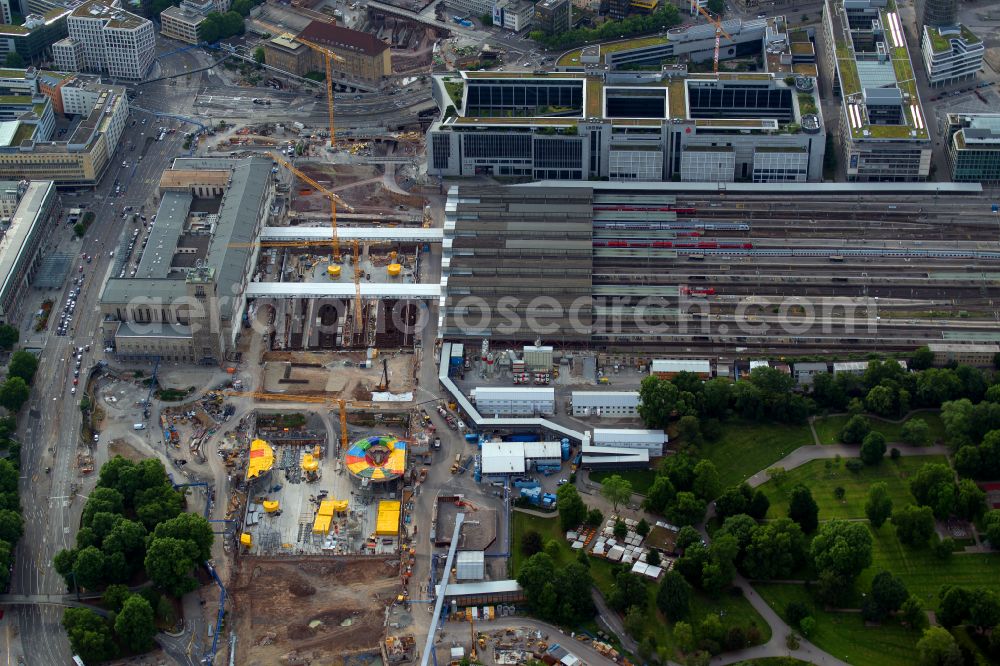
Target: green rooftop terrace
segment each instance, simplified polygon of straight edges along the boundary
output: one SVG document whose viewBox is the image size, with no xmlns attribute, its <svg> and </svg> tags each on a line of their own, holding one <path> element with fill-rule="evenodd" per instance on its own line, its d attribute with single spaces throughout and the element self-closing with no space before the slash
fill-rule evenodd
<svg viewBox="0 0 1000 666">
<path fill-rule="evenodd" d="M 21 123 L 12 138 L 11 143 L 12 146 L 19 146 L 24 141 L 32 138 L 36 132 L 37 126 L 33 124 Z"/>
<path fill-rule="evenodd" d="M 32 97 L 24 95 L 4 95 L 0 97 L 0 104 L 16 105 L 17 104 L 30 105 L 32 102 Z"/>
<path fill-rule="evenodd" d="M 601 54 L 615 53 L 627 50 L 668 44 L 669 39 L 664 35 L 642 37 L 604 44 L 601 45 Z"/>
</svg>

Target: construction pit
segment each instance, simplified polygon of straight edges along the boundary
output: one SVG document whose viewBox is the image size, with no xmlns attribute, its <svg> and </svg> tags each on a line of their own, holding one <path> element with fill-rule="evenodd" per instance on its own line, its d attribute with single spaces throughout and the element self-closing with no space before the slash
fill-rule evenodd
<svg viewBox="0 0 1000 666">
<path fill-rule="evenodd" d="M 332 399 L 360 400 L 367 401 L 372 399 L 372 392 L 378 390 L 383 374 L 383 358 L 386 362 L 389 378 L 389 390 L 395 395 L 404 397 L 415 389 L 415 355 L 408 353 L 387 353 L 369 364 L 367 352 L 290 352 L 276 351 L 263 353 L 263 390 L 276 393 L 303 394 L 325 394 Z"/>
<path fill-rule="evenodd" d="M 239 512 L 241 554 L 267 556 L 276 554 L 341 556 L 363 554 L 391 554 L 398 551 L 400 528 L 408 518 L 409 491 L 404 492 L 402 482 L 407 470 L 408 442 L 401 432 L 394 434 L 386 427 L 377 433 L 367 429 L 362 436 L 356 436 L 343 451 L 338 438 L 328 444 L 326 426 L 318 415 L 261 411 L 244 436 L 250 443 L 237 454 L 239 461 L 234 472 L 245 478 Z"/>
<path fill-rule="evenodd" d="M 245 666 L 260 666 L 321 664 L 335 666 L 346 666 L 357 663 L 383 663 L 370 660 L 372 653 L 378 654 L 385 638 L 385 608 L 394 602 L 402 590 L 398 556 L 334 557 L 244 557 L 239 559 L 228 588 L 232 602 L 232 615 L 237 641 L 235 663 Z"/>
</svg>

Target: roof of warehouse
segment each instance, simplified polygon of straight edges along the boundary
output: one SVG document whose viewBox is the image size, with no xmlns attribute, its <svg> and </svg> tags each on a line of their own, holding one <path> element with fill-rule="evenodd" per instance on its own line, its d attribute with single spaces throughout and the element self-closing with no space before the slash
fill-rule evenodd
<svg viewBox="0 0 1000 666">
<path fill-rule="evenodd" d="M 517 592 L 522 590 L 516 580 L 500 580 L 498 581 L 489 581 L 473 583 L 448 583 L 446 590 L 445 597 L 454 597 L 467 596 L 481 594 L 492 594 L 510 592 Z M 440 594 L 440 585 L 435 585 L 436 594 Z"/>
<path fill-rule="evenodd" d="M 458 551 L 456 554 L 456 563 L 466 563 L 470 562 L 475 563 L 480 563 L 485 561 L 485 553 L 481 550 L 477 550 L 475 551 Z"/>
<path fill-rule="evenodd" d="M 995 344 L 971 343 L 938 343 L 932 342 L 927 345 L 931 351 L 950 352 L 1000 352 L 1000 345 Z"/>
<path fill-rule="evenodd" d="M 651 361 L 651 372 L 679 372 L 683 371 L 692 372 L 711 373 L 711 362 L 706 359 L 659 359 Z"/>
<path fill-rule="evenodd" d="M 522 442 L 484 442 L 482 447 L 481 460 L 481 469 L 483 474 L 502 474 L 521 473 L 525 472 L 524 447 Z"/>
<path fill-rule="evenodd" d="M 929 182 L 922 183 L 912 182 L 882 183 L 877 182 L 823 183 L 789 183 L 683 182 L 660 181 L 650 182 L 591 181 L 569 180 L 563 181 L 543 180 L 518 185 L 517 187 L 560 188 L 590 188 L 596 192 L 603 190 L 636 191 L 645 193 L 672 192 L 689 193 L 693 191 L 701 193 L 710 193 L 714 192 L 755 194 L 772 193 L 785 195 L 854 194 L 861 192 L 876 194 L 913 193 L 918 194 L 950 193 L 955 194 L 980 194 L 983 190 L 981 183 Z"/>
<path fill-rule="evenodd" d="M 561 454 L 561 442 L 547 441 L 549 442 L 526 442 L 522 443 L 523 449 L 523 455 L 525 459 L 538 459 L 547 458 L 551 459 L 560 458 Z"/>
<path fill-rule="evenodd" d="M 513 400 L 517 399 L 528 400 L 554 400 L 554 388 L 550 387 L 532 387 L 483 386 L 474 388 L 474 393 L 477 401 L 494 399 L 499 400 Z"/>
<path fill-rule="evenodd" d="M 635 391 L 573 391 L 571 395 L 573 406 L 636 406 L 639 402 L 639 392 Z"/>
<path fill-rule="evenodd" d="M 663 442 L 667 441 L 667 436 L 664 430 L 656 429 L 603 428 L 595 428 L 593 432 L 594 434 L 594 443 L 620 441 L 640 441 Z"/>
</svg>

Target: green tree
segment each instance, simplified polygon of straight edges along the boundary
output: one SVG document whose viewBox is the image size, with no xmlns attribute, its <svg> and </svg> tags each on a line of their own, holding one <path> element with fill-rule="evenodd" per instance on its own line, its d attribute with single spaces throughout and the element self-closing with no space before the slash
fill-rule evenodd
<svg viewBox="0 0 1000 666">
<path fill-rule="evenodd" d="M 700 420 L 695 415 L 686 415 L 679 419 L 676 426 L 678 438 L 686 444 L 694 446 L 698 446 L 703 443 L 703 438 Z"/>
<path fill-rule="evenodd" d="M 638 535 L 642 537 L 646 537 L 649 533 L 651 528 L 649 524 L 645 518 L 640 518 L 636 526 L 635 530 Z"/>
<path fill-rule="evenodd" d="M 694 636 L 692 627 L 689 623 L 682 621 L 677 621 L 674 625 L 672 632 L 673 638 L 675 643 L 682 652 L 690 652 L 694 645 Z"/>
<path fill-rule="evenodd" d="M 638 411 L 645 424 L 651 428 L 665 428 L 673 417 L 677 404 L 679 392 L 676 386 L 668 381 L 660 379 L 654 375 L 649 375 L 642 380 L 640 387 L 640 400 Z"/>
<path fill-rule="evenodd" d="M 153 539 L 170 537 L 189 540 L 195 543 L 198 549 L 198 559 L 207 561 L 211 556 L 211 550 L 214 540 L 214 534 L 211 526 L 206 519 L 199 515 L 191 513 L 182 513 L 177 516 L 156 526 L 153 533 Z"/>
<path fill-rule="evenodd" d="M 864 524 L 839 520 L 834 520 L 823 524 L 812 542 L 810 551 L 817 570 L 828 570 L 851 581 L 872 563 L 872 536 Z"/>
<path fill-rule="evenodd" d="M 972 444 L 972 422 L 974 406 L 969 399 L 960 399 L 946 402 L 941 405 L 941 419 L 944 425 L 945 434 L 948 442 L 955 448 L 965 445 Z"/>
<path fill-rule="evenodd" d="M 955 511 L 958 516 L 969 521 L 975 521 L 986 511 L 986 494 L 975 482 L 970 479 L 962 479 L 958 485 L 958 493 Z"/>
<path fill-rule="evenodd" d="M 620 518 L 615 520 L 613 528 L 613 533 L 615 537 L 619 539 L 623 539 L 627 536 L 628 530 L 627 524 Z"/>
<path fill-rule="evenodd" d="M 882 526 L 892 513 L 893 503 L 888 491 L 888 485 L 884 482 L 877 482 L 870 485 L 867 500 L 865 506 L 865 513 L 872 525 L 877 529 Z"/>
<path fill-rule="evenodd" d="M 596 527 L 602 525 L 604 518 L 603 513 L 598 509 L 594 508 L 588 510 L 585 521 L 587 525 Z"/>
<path fill-rule="evenodd" d="M 575 529 L 583 523 L 587 516 L 587 507 L 583 502 L 576 487 L 572 484 L 564 484 L 558 488 L 556 505 L 559 512 L 560 524 L 563 531 Z"/>
<path fill-rule="evenodd" d="M 940 624 L 945 627 L 955 627 L 965 621 L 969 614 L 969 610 L 972 602 L 972 596 L 968 589 L 957 586 L 943 585 L 937 593 L 940 601 L 936 616 Z"/>
<path fill-rule="evenodd" d="M 757 522 L 750 516 L 746 514 L 738 514 L 726 518 L 716 532 L 717 537 L 726 534 L 734 536 L 739 546 L 740 552 L 744 552 L 751 541 L 753 533 L 757 530 L 758 526 Z"/>
<path fill-rule="evenodd" d="M 120 612 L 125 602 L 132 594 L 127 586 L 123 584 L 112 584 L 107 587 L 102 596 L 101 603 L 106 609 L 115 613 Z"/>
<path fill-rule="evenodd" d="M 543 542 L 541 534 L 535 530 L 527 530 L 521 537 L 521 541 L 520 545 L 521 551 L 526 557 L 530 557 L 535 554 L 542 551 L 543 547 Z"/>
<path fill-rule="evenodd" d="M 124 499 L 121 493 L 112 488 L 102 487 L 98 487 L 93 490 L 88 498 L 83 510 L 82 517 L 82 523 L 84 527 L 90 527 L 97 513 L 102 513 L 121 514 L 124 510 Z"/>
<path fill-rule="evenodd" d="M 811 533 L 815 531 L 818 525 L 818 518 L 819 508 L 808 487 L 802 484 L 798 484 L 791 490 L 789 504 L 788 517 L 800 525 L 805 533 Z"/>
<path fill-rule="evenodd" d="M 83 223 L 78 223 L 74 225 L 73 230 L 76 237 L 82 238 L 86 232 L 87 228 Z"/>
<path fill-rule="evenodd" d="M 726 8 L 725 0 L 708 0 L 707 7 L 708 11 L 718 16 L 722 16 L 725 12 Z"/>
<path fill-rule="evenodd" d="M 635 639 L 638 640 L 643 640 L 646 617 L 646 614 L 643 609 L 637 606 L 633 606 L 626 611 L 624 619 L 624 627 L 627 633 Z"/>
<path fill-rule="evenodd" d="M 12 349 L 19 339 L 19 333 L 18 329 L 8 324 L 0 324 L 0 348 L 7 350 Z"/>
<path fill-rule="evenodd" d="M 266 55 L 264 50 L 261 46 L 254 50 L 254 60 L 259 64 L 265 64 Z"/>
<path fill-rule="evenodd" d="M 756 527 L 745 550 L 741 567 L 748 577 L 759 579 L 778 579 L 791 577 L 796 569 L 804 563 L 806 554 L 806 540 L 799 524 L 787 518 L 781 518 Z"/>
<path fill-rule="evenodd" d="M 18 412 L 23 405 L 28 399 L 30 394 L 30 390 L 23 378 L 15 376 L 10 376 L 0 387 L 0 405 L 14 413 Z"/>
<path fill-rule="evenodd" d="M 183 495 L 175 490 L 168 484 L 158 486 L 137 491 L 134 504 L 136 515 L 148 529 L 152 529 L 158 524 L 177 516 L 183 512 L 184 506 Z"/>
<path fill-rule="evenodd" d="M 8 367 L 8 376 L 19 377 L 24 380 L 25 383 L 30 384 L 37 370 L 39 361 L 36 355 L 26 351 L 20 350 L 15 352 L 11 355 Z"/>
<path fill-rule="evenodd" d="M 638 607 L 645 611 L 647 604 L 647 591 L 645 579 L 628 571 L 622 571 L 615 576 L 614 584 L 608 596 L 608 605 L 622 613 L 633 607 Z"/>
<path fill-rule="evenodd" d="M 12 544 L 17 542 L 20 538 L 23 532 L 23 521 L 19 512 L 3 508 L 0 512 L 0 540 Z"/>
<path fill-rule="evenodd" d="M 927 446 L 930 442 L 930 430 L 929 426 L 925 420 L 918 418 L 911 418 L 903 424 L 901 431 L 901 437 L 902 441 L 913 446 Z"/>
<path fill-rule="evenodd" d="M 192 541 L 168 537 L 153 540 L 148 548 L 144 562 L 147 574 L 157 586 L 174 596 L 179 597 L 197 587 L 197 583 L 191 575 L 197 563 L 198 546 Z"/>
<path fill-rule="evenodd" d="M 81 658 L 86 664 L 95 664 L 113 659 L 118 656 L 118 650 L 113 638 L 111 628 L 105 620 L 91 610 L 78 608 L 67 608 L 63 615 L 62 624 L 67 634 L 73 652 Z"/>
<path fill-rule="evenodd" d="M 859 414 L 851 417 L 839 434 L 839 440 L 845 444 L 860 444 L 872 429 L 869 420 L 864 416 Z"/>
<path fill-rule="evenodd" d="M 692 490 L 697 497 L 706 501 L 710 501 L 719 496 L 721 489 L 721 481 L 716 467 L 713 462 L 707 459 L 703 459 L 697 463 L 694 470 L 695 474 Z"/>
<path fill-rule="evenodd" d="M 886 439 L 880 432 L 870 432 L 863 440 L 860 451 L 860 459 L 867 465 L 875 465 L 881 462 L 884 457 L 886 450 Z"/>
<path fill-rule="evenodd" d="M 75 577 L 76 584 L 79 588 L 94 589 L 98 587 L 105 581 L 106 573 L 105 568 L 106 562 L 104 554 L 94 546 L 89 546 L 79 551 L 76 555 L 72 570 Z"/>
<path fill-rule="evenodd" d="M 954 511 L 956 499 L 956 485 L 953 471 L 946 464 L 934 463 L 926 463 L 918 471 L 909 484 L 911 492 L 919 505 L 931 507 L 935 516 L 940 519 L 946 518 Z"/>
<path fill-rule="evenodd" d="M 701 542 L 702 538 L 699 532 L 695 528 L 690 525 L 685 525 L 680 528 L 675 543 L 675 547 L 678 551 L 683 552 L 690 546 Z"/>
<path fill-rule="evenodd" d="M 934 533 L 934 517 L 930 507 L 920 507 L 913 505 L 908 505 L 896 511 L 891 518 L 896 530 L 897 536 L 902 543 L 912 546 L 924 546 Z"/>
<path fill-rule="evenodd" d="M 619 505 L 628 503 L 632 494 L 632 487 L 630 482 L 616 474 L 601 480 L 601 495 L 611 503 L 615 513 L 617 513 Z"/>
<path fill-rule="evenodd" d="M 675 503 L 668 509 L 667 514 L 668 518 L 677 526 L 695 525 L 701 522 L 705 514 L 705 502 L 700 499 L 690 492 L 678 492 L 676 498 Z"/>
<path fill-rule="evenodd" d="M 914 370 L 924 370 L 931 367 L 934 361 L 934 354 L 927 346 L 923 346 L 916 349 L 910 359 L 909 367 Z"/>
<path fill-rule="evenodd" d="M 892 388 L 882 385 L 874 387 L 870 390 L 865 398 L 865 406 L 868 411 L 884 416 L 889 416 L 895 413 L 897 408 L 896 401 L 896 393 Z"/>
<path fill-rule="evenodd" d="M 987 513 L 984 519 L 984 532 L 986 539 L 990 544 L 993 549 L 1000 550 L 1000 509 L 993 509 Z"/>
<path fill-rule="evenodd" d="M 16 68 L 20 68 L 24 67 L 24 59 L 20 54 L 15 51 L 12 51 L 7 54 L 5 62 L 7 67 Z"/>
<path fill-rule="evenodd" d="M 155 624 L 153 610 L 149 602 L 140 595 L 132 595 L 124 603 L 121 610 L 117 615 L 114 624 L 116 634 L 123 643 L 130 651 L 140 653 L 148 651 L 153 645 L 153 639 L 157 631 Z"/>
<path fill-rule="evenodd" d="M 929 622 L 927 615 L 923 609 L 920 599 L 912 594 L 903 603 L 900 608 L 899 617 L 901 621 L 907 625 L 910 629 L 921 630 L 925 628 Z"/>
<path fill-rule="evenodd" d="M 1000 623 L 1000 595 L 991 590 L 983 588 L 977 588 L 971 592 L 971 601 L 968 615 L 969 623 L 982 632 Z"/>
<path fill-rule="evenodd" d="M 656 598 L 657 607 L 661 610 L 668 620 L 672 622 L 677 622 L 687 617 L 690 607 L 691 587 L 681 574 L 676 571 L 672 570 L 665 573 L 658 587 Z"/>
<path fill-rule="evenodd" d="M 676 491 L 668 476 L 661 475 L 656 477 L 652 485 L 647 492 L 643 503 L 643 507 L 650 511 L 661 514 L 665 513 L 667 507 L 674 502 L 676 495 Z"/>
<path fill-rule="evenodd" d="M 961 651 L 954 638 L 947 630 L 940 627 L 931 627 L 924 630 L 922 637 L 917 643 L 917 649 L 920 654 L 920 666 L 961 666 L 964 662 Z"/>
<path fill-rule="evenodd" d="M 12 565 L 13 565 L 13 552 L 12 545 L 5 541 L 0 541 L 0 589 L 6 589 L 10 582 Z"/>
<path fill-rule="evenodd" d="M 877 618 L 879 620 L 900 609 L 909 596 L 905 584 L 898 578 L 887 571 L 882 571 L 873 578 L 871 585 L 871 595 L 870 600 L 876 610 Z"/>
</svg>

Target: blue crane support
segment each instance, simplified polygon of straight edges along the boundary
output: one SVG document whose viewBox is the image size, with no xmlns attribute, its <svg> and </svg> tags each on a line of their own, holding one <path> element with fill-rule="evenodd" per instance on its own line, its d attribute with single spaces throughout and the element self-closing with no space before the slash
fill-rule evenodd
<svg viewBox="0 0 1000 666">
<path fill-rule="evenodd" d="M 204 564 L 220 589 L 220 596 L 218 614 L 211 647 L 205 652 L 205 663 L 213 663 L 217 650 L 218 637 L 222 626 L 225 612 L 226 590 L 212 565 L 207 560 Z"/>
<path fill-rule="evenodd" d="M 460 537 L 461 527 L 464 521 L 465 513 L 457 513 L 455 520 L 455 525 L 445 565 L 445 574 L 441 581 L 434 608 L 432 619 L 429 627 L 421 660 L 421 666 L 427 666 L 432 656 L 436 665 L 436 651 L 434 645 L 434 637 L 437 630 L 448 586 L 448 573 L 452 568 Z"/>
</svg>

